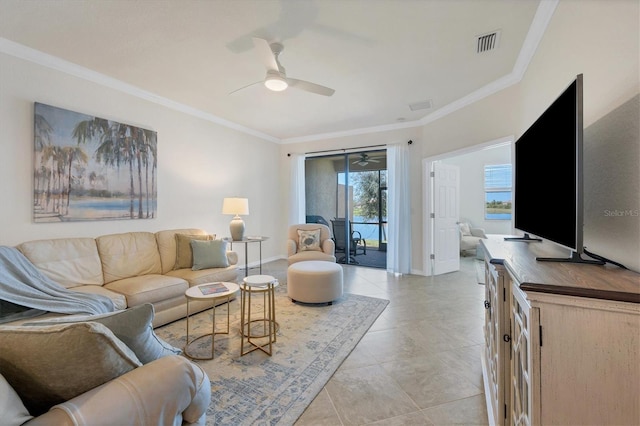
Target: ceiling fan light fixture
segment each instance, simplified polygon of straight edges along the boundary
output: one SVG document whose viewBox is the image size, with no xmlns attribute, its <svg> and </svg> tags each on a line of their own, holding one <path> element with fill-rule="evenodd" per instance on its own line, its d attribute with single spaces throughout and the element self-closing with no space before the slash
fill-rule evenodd
<svg viewBox="0 0 640 426">
<path fill-rule="evenodd" d="M 288 84 L 286 79 L 281 76 L 277 71 L 273 70 L 269 70 L 264 83 L 266 87 L 270 90 L 275 91 L 282 91 L 288 88 Z"/>
</svg>

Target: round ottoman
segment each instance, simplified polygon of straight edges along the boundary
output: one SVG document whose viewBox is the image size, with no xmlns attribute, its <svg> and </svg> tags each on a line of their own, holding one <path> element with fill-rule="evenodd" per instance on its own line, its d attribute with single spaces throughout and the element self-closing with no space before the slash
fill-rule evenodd
<svg viewBox="0 0 640 426">
<path fill-rule="evenodd" d="M 287 285 L 288 295 L 294 302 L 315 303 L 331 303 L 343 295 L 343 271 L 340 265 L 332 262 L 324 261 L 301 261 L 293 264 L 288 267 L 287 274 Z"/>
</svg>

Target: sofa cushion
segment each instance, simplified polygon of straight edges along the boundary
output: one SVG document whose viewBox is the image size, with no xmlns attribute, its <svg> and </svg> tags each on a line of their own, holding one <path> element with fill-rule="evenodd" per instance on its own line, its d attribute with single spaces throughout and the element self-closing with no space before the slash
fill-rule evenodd
<svg viewBox="0 0 640 426">
<path fill-rule="evenodd" d="M 91 294 L 96 294 L 105 296 L 111 299 L 114 304 L 115 310 L 122 310 L 127 308 L 127 304 L 126 297 L 119 293 L 109 290 L 103 286 L 87 285 L 82 286 L 74 287 L 73 286 L 72 290 L 82 293 Z"/>
<path fill-rule="evenodd" d="M 335 256 L 319 251 L 308 250 L 306 251 L 301 251 L 293 255 L 288 257 L 288 261 L 289 265 L 297 262 L 306 261 L 322 261 L 335 262 L 336 260 Z"/>
<path fill-rule="evenodd" d="M 0 372 L 21 398 L 30 414 L 37 416 L 48 410 L 51 406 L 63 402 L 132 370 L 141 365 L 135 354 L 104 325 L 93 322 L 78 323 L 37 327 L 0 327 Z"/>
<path fill-rule="evenodd" d="M 189 285 L 185 280 L 177 277 L 166 275 L 149 274 L 120 280 L 105 284 L 105 288 L 112 291 L 123 294 L 126 298 L 128 307 L 132 307 L 146 303 L 154 303 L 179 296 L 183 296 Z"/>
<path fill-rule="evenodd" d="M 104 278 L 104 282 L 108 283 L 126 278 L 150 274 L 160 274 L 162 269 L 158 247 L 154 233 L 144 232 L 130 232 L 119 234 L 111 234 L 98 237 L 96 241 L 101 261 Z"/>
<path fill-rule="evenodd" d="M 101 323 L 111 330 L 117 338 L 127 345 L 135 354 L 140 361 L 145 364 L 164 356 L 181 354 L 182 350 L 170 345 L 158 337 L 153 330 L 152 323 L 154 316 L 154 309 L 152 304 L 147 303 L 126 310 L 97 315 L 76 315 L 26 323 L 25 326 L 38 326 L 91 321 Z"/>
<path fill-rule="evenodd" d="M 193 252 L 191 244 L 190 244 L 192 240 L 198 240 L 205 241 L 214 240 L 216 236 L 208 235 L 184 234 L 175 233 L 176 245 L 176 261 L 173 269 L 191 268 L 193 265 Z"/>
<path fill-rule="evenodd" d="M 31 241 L 20 244 L 16 247 L 40 270 L 48 277 L 66 288 L 76 287 L 82 285 L 104 285 L 102 266 L 95 239 L 91 238 L 64 238 L 62 239 L 54 239 Z"/>
<path fill-rule="evenodd" d="M 191 269 L 182 269 L 168 272 L 166 275 L 183 279 L 189 282 L 189 286 L 191 286 L 218 281 L 231 282 L 238 282 L 238 269 L 234 266 L 230 266 L 226 268 L 218 268 L 198 270 L 195 271 Z"/>
<path fill-rule="evenodd" d="M 190 242 L 193 252 L 193 263 L 192 270 L 199 270 L 213 268 L 224 268 L 229 266 L 229 264 L 226 253 L 227 249 L 227 242 L 223 240 L 216 240 L 206 241 L 192 240 Z"/>
<path fill-rule="evenodd" d="M 180 233 L 180 234 L 199 235 L 207 235 L 207 232 L 201 229 L 193 228 L 184 228 L 182 229 L 177 229 L 158 231 L 155 235 L 161 259 L 162 269 L 162 274 L 165 274 L 170 271 L 173 270 L 176 262 L 176 250 L 177 252 L 175 234 Z"/>
<path fill-rule="evenodd" d="M 21 400 L 13 388 L 9 384 L 4 377 L 0 374 L 0 412 L 2 415 L 0 422 L 3 426 L 18 426 L 33 418 L 29 413 Z"/>
</svg>

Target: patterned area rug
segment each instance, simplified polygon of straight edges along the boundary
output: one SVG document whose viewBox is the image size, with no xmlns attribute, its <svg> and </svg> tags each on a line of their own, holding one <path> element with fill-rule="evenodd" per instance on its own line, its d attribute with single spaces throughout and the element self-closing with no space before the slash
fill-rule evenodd
<svg viewBox="0 0 640 426">
<path fill-rule="evenodd" d="M 255 351 L 240 358 L 239 309 L 239 297 L 230 304 L 231 326 L 230 335 L 217 334 L 215 341 L 215 356 L 213 360 L 197 361 L 206 371 L 211 381 L 212 401 L 207 413 L 207 425 L 224 425 L 275 424 L 282 425 L 293 424 L 321 390 L 390 301 L 347 293 L 332 305 L 294 304 L 286 295 L 286 284 L 276 287 L 276 318 L 279 328 L 271 357 L 260 351 Z M 157 335 L 174 346 L 183 348 L 186 338 L 186 319 L 155 329 Z M 190 338 L 211 331 L 211 309 L 190 317 Z M 198 356 L 206 356 L 211 354 L 210 338 L 202 338 L 190 346 L 190 354 Z M 227 308 L 223 305 L 216 309 L 216 322 L 218 331 L 226 325 Z M 253 305 L 251 313 L 258 312 L 257 305 Z M 254 302 L 263 298 L 253 297 Z"/>
</svg>

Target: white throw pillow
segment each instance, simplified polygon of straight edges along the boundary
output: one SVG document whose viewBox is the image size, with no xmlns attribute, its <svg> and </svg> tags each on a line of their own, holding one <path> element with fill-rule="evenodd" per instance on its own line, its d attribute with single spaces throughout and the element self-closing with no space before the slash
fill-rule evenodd
<svg viewBox="0 0 640 426">
<path fill-rule="evenodd" d="M 471 233 L 471 232 L 469 223 L 460 223 L 460 229 L 462 233 L 462 235 L 467 236 L 473 235 Z"/>
<path fill-rule="evenodd" d="M 107 327 L 119 339 L 131 349 L 142 363 L 146 364 L 164 356 L 182 354 L 181 350 L 170 345 L 157 336 L 153 330 L 152 323 L 154 316 L 153 304 L 147 303 L 126 310 L 97 315 L 76 315 L 26 323 L 25 326 L 37 326 L 68 323 L 89 322 L 97 322 Z"/>
<path fill-rule="evenodd" d="M 298 236 L 298 243 L 299 251 L 321 251 L 320 243 L 320 239 L 321 229 L 315 229 L 313 230 L 297 230 Z"/>
</svg>

